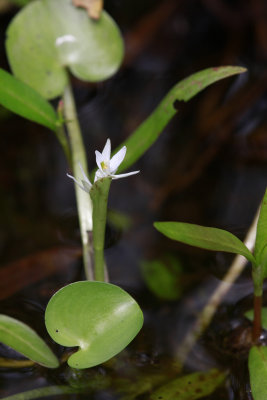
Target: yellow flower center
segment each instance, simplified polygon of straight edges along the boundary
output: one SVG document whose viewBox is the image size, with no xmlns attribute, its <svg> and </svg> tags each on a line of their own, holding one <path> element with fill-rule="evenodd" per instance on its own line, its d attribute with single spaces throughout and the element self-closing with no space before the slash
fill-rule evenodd
<svg viewBox="0 0 267 400">
<path fill-rule="evenodd" d="M 102 161 L 101 164 L 102 170 L 107 170 L 108 168 L 108 164 L 106 162 Z"/>
</svg>

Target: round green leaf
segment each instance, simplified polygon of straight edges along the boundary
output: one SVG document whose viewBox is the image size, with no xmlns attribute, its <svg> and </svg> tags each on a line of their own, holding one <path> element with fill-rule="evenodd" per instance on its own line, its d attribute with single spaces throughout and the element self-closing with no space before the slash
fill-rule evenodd
<svg viewBox="0 0 267 400">
<path fill-rule="evenodd" d="M 13 72 L 18 78 L 31 86 L 45 97 L 49 99 L 61 95 L 67 82 L 67 75 L 66 66 L 79 79 L 89 81 L 100 81 L 106 79 L 116 72 L 121 62 L 123 55 L 123 42 L 117 26 L 110 16 L 106 12 L 102 13 L 101 18 L 97 21 L 90 19 L 85 10 L 74 6 L 71 0 L 36 0 L 25 7 L 15 16 L 8 28 L 6 46 L 8 58 Z"/>
<path fill-rule="evenodd" d="M 47 329 L 51 337 L 58 343 L 65 346 L 79 346 L 79 350 L 68 358 L 68 363 L 71 367 L 79 369 L 91 367 L 100 364 L 113 357 L 127 346 L 137 334 L 141 328 L 143 323 L 143 315 L 141 310 L 133 298 L 123 290 L 117 286 L 107 283 L 91 281 L 84 281 L 71 284 L 61 289 L 53 296 L 48 304 L 45 315 L 45 320 Z"/>
<path fill-rule="evenodd" d="M 50 349 L 39 335 L 27 325 L 15 319 L 5 315 L 0 314 L 0 342 L 1 342 L 27 357 L 28 358 L 48 368 L 57 368 L 59 365 L 59 361 Z"/>
</svg>

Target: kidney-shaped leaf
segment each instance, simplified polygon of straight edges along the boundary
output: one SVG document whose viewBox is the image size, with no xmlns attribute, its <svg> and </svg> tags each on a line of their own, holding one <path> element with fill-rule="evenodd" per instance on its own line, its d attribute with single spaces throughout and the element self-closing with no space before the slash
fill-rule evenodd
<svg viewBox="0 0 267 400">
<path fill-rule="evenodd" d="M 116 72 L 121 62 L 123 54 L 123 42 L 119 31 L 115 23 L 107 13 L 103 12 L 100 19 L 95 21 L 88 17 L 85 9 L 77 8 L 72 4 L 72 0 L 36 0 L 25 7 L 17 14 L 9 26 L 7 33 L 6 47 L 9 61 L 13 72 L 18 78 L 31 86 L 48 99 L 61 95 L 67 82 L 66 66 L 77 78 L 88 81 L 98 81 L 106 79 Z"/>
<path fill-rule="evenodd" d="M 0 104 L 15 113 L 23 117 L 45 126 L 55 131 L 57 130 L 57 114 L 51 105 L 37 92 L 28 85 L 20 81 L 7 72 L 0 68 Z"/>
<path fill-rule="evenodd" d="M 228 252 L 242 255 L 254 264 L 255 260 L 252 254 L 244 244 L 234 235 L 227 231 L 216 228 L 208 227 L 185 223 L 175 222 L 157 222 L 153 224 L 156 229 L 171 239 L 179 241 L 186 244 L 210 250 Z"/>
<path fill-rule="evenodd" d="M 57 368 L 59 365 L 59 361 L 44 341 L 40 338 L 38 334 L 28 326 L 20 321 L 5 315 L 0 314 L 0 342 L 10 347 L 18 352 L 22 354 L 26 357 L 48 368 Z"/>
<path fill-rule="evenodd" d="M 108 283 L 88 281 L 84 281 L 71 284 L 58 291 L 51 299 L 48 304 L 45 315 L 46 326 L 49 333 L 54 340 L 58 343 L 65 346 L 78 346 L 79 350 L 68 358 L 68 363 L 71 367 L 79 369 L 91 367 L 100 364 L 113 357 L 127 346 L 137 334 L 141 328 L 143 323 L 143 315 L 141 310 L 133 298 L 127 293 L 117 286 Z"/>
<path fill-rule="evenodd" d="M 249 355 L 249 359 L 248 363 L 250 376 L 250 382 L 253 398 L 255 400 L 266 400 L 267 396 L 267 347 L 259 346 L 253 346 L 250 351 Z"/>
</svg>

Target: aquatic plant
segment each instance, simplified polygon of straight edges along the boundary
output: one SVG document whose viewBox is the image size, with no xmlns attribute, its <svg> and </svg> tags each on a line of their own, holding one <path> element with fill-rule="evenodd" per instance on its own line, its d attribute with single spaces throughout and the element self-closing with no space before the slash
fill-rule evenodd
<svg viewBox="0 0 267 400">
<path fill-rule="evenodd" d="M 95 151 L 97 168 L 93 179 L 89 176 L 85 149 L 79 124 L 71 85 L 70 74 L 84 81 L 97 82 L 108 78 L 117 72 L 123 58 L 123 42 L 118 26 L 104 10 L 97 20 L 90 19 L 85 9 L 78 8 L 69 0 L 36 0 L 24 7 L 14 18 L 7 31 L 6 51 L 13 75 L 0 69 L 0 104 L 17 114 L 46 127 L 55 133 L 67 158 L 71 172 L 68 176 L 74 181 L 83 251 L 83 262 L 86 281 L 72 283 L 59 290 L 48 303 L 45 314 L 45 323 L 48 332 L 55 342 L 68 347 L 78 346 L 78 350 L 68 357 L 69 366 L 76 369 L 85 369 L 105 362 L 125 348 L 141 329 L 144 315 L 135 300 L 120 287 L 108 283 L 108 268 L 105 263 L 104 244 L 109 188 L 112 180 L 135 175 L 140 171 L 122 173 L 147 152 L 177 112 L 175 100 L 187 102 L 208 86 L 222 79 L 245 72 L 243 67 L 228 66 L 209 68 L 194 74 L 175 85 L 146 120 L 142 123 L 112 155 L 110 138 L 106 142 L 102 153 Z M 209 248 L 243 254 L 254 265 L 255 297 L 260 299 L 262 287 L 264 253 L 263 222 L 259 223 L 258 246 L 254 256 L 235 236 L 225 232 L 183 225 L 184 239 L 197 232 L 203 241 L 198 242 L 195 234 L 192 244 L 204 244 Z M 0 341 L 22 353 L 31 360 L 48 368 L 57 368 L 60 362 L 41 338 L 26 325 L 5 315 L 0 315 Z M 150 398 L 172 399 L 177 387 L 187 387 L 186 394 L 193 400 L 209 394 L 225 379 L 225 373 L 214 369 L 200 376 L 199 372 L 175 379 L 169 384 L 157 389 Z M 74 393 L 63 386 L 34 393 L 36 397 L 58 393 Z M 172 231 L 172 225 L 165 226 L 156 223 L 157 230 Z M 60 96 L 57 110 L 47 101 Z M 254 342 L 258 338 L 259 320 L 254 326 Z M 255 363 L 257 347 L 252 347 L 251 364 Z M 264 221 L 264 208 L 260 220 Z M 33 397 L 32 392 L 23 398 Z M 215 236 L 217 243 L 211 241 Z M 188 389 L 189 380 L 192 390 Z M 251 379 L 253 388 L 255 380 Z M 201 383 L 201 391 L 197 390 Z"/>
</svg>

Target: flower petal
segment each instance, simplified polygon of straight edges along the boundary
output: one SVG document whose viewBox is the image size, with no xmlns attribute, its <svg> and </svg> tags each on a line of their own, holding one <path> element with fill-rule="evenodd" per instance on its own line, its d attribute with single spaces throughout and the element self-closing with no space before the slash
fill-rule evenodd
<svg viewBox="0 0 267 400">
<path fill-rule="evenodd" d="M 86 175 L 82 166 L 81 163 L 78 163 L 80 168 L 85 182 L 90 186 L 92 186 L 92 185 L 89 179 Z"/>
<path fill-rule="evenodd" d="M 111 143 L 109 138 L 108 138 L 106 143 L 102 152 L 103 161 L 107 162 L 108 161 L 110 160 L 111 152 Z"/>
<path fill-rule="evenodd" d="M 111 158 L 110 163 L 110 174 L 114 174 L 117 170 L 119 166 L 122 162 L 125 156 L 126 152 L 126 146 L 123 146 L 122 149 L 121 149 Z"/>
<path fill-rule="evenodd" d="M 89 193 L 89 192 L 91 188 L 92 187 L 84 186 L 86 185 L 81 185 L 74 177 L 68 174 L 65 174 L 70 178 L 83 190 L 88 193 Z M 84 181 L 84 183 L 88 184 L 87 183 L 87 182 Z"/>
<path fill-rule="evenodd" d="M 90 183 L 89 185 L 87 181 L 82 180 L 83 188 L 83 190 L 87 192 L 88 193 L 90 193 L 91 187 L 92 189 L 92 184 Z"/>
<path fill-rule="evenodd" d="M 98 169 L 95 174 L 94 182 L 95 182 L 100 179 L 101 179 L 106 176 L 108 176 L 100 169 Z"/>
<path fill-rule="evenodd" d="M 104 161 L 103 156 L 100 152 L 96 150 L 95 152 L 96 158 L 96 162 L 99 169 L 103 172 L 102 169 L 101 163 Z"/>
<path fill-rule="evenodd" d="M 131 172 L 123 174 L 114 175 L 110 174 L 110 177 L 115 180 L 116 179 L 118 179 L 126 177 L 139 173 L 141 171 L 135 171 Z"/>
</svg>

